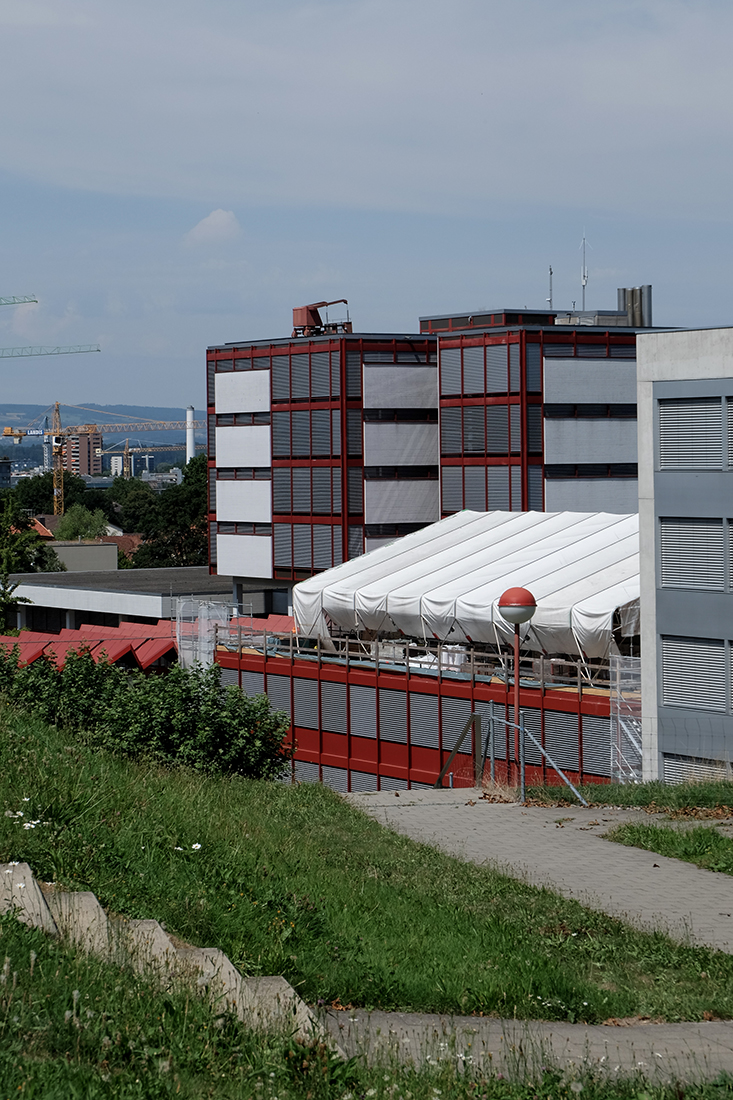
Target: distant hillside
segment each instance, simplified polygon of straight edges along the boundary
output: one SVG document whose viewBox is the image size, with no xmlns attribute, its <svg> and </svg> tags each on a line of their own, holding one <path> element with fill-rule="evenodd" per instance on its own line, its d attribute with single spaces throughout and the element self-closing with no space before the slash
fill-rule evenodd
<svg viewBox="0 0 733 1100">
<path fill-rule="evenodd" d="M 125 405 L 99 405 L 90 401 L 84 408 L 60 405 L 62 424 L 67 425 L 91 422 L 108 423 L 141 420 L 185 420 L 185 407 L 168 407 Z M 31 426 L 43 428 L 43 418 L 48 415 L 50 424 L 53 408 L 40 405 L 0 404 L 0 430 L 7 425 L 15 428 Z M 132 439 L 140 436 L 147 445 L 156 441 L 167 443 L 185 442 L 185 431 L 157 431 L 152 432 L 105 432 L 105 440 L 111 443 L 128 436 Z M 195 420 L 205 420 L 205 411 L 195 410 Z M 203 439 L 203 431 L 197 430 L 197 439 Z M 31 437 L 34 443 L 38 442 L 38 437 Z M 29 440 L 19 446 L 29 446 Z"/>
</svg>

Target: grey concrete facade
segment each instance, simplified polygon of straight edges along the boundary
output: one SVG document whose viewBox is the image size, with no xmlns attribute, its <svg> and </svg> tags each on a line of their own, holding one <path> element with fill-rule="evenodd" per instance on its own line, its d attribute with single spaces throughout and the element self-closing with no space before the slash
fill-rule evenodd
<svg viewBox="0 0 733 1100">
<path fill-rule="evenodd" d="M 728 453 L 730 414 L 726 399 L 730 398 L 733 411 L 733 328 L 639 334 L 637 342 L 638 382 L 638 423 L 642 660 L 642 721 L 644 752 L 644 778 L 681 778 L 686 775 L 725 774 L 733 755 L 733 692 L 731 682 L 731 642 L 733 638 L 733 593 L 731 585 L 729 518 L 733 515 L 733 453 Z M 702 551 L 690 551 L 691 571 L 699 561 L 698 577 L 691 574 L 691 580 L 662 576 L 661 534 L 663 522 L 692 523 L 696 521 L 721 523 L 719 576 L 724 579 L 713 582 L 705 579 L 704 570 L 716 549 L 701 543 Z M 662 463 L 660 447 L 660 402 L 695 402 L 703 399 L 720 402 L 719 429 L 700 428 L 698 445 L 692 420 L 684 424 L 685 405 L 680 405 L 680 422 L 669 437 L 673 446 L 675 433 L 690 447 Z M 674 700 L 663 681 L 663 650 L 676 644 L 682 652 L 719 655 L 720 670 L 713 669 L 708 659 L 691 660 L 677 680 Z M 702 453 L 718 431 L 720 458 L 706 459 Z M 717 678 L 720 686 L 719 695 L 701 698 L 705 688 Z"/>
</svg>

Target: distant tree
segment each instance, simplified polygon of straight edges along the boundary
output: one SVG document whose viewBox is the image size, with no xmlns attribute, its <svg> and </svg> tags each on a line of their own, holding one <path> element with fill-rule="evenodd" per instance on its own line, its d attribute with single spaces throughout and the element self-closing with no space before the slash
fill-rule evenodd
<svg viewBox="0 0 733 1100">
<path fill-rule="evenodd" d="M 15 573 L 22 573 L 56 571 L 65 571 L 64 567 L 51 547 L 44 543 L 20 508 L 13 494 L 5 494 L 0 511 L 0 577 Z"/>
<path fill-rule="evenodd" d="M 52 514 L 54 510 L 53 483 L 53 473 L 49 472 L 29 478 L 23 478 L 19 480 L 13 492 L 20 509 L 28 511 L 34 515 L 45 514 Z M 66 511 L 76 503 L 82 503 L 86 490 L 86 484 L 82 478 L 65 470 L 63 475 L 64 491 L 64 502 Z"/>
<path fill-rule="evenodd" d="M 152 528 L 155 524 L 155 518 L 159 505 L 159 497 L 148 484 L 135 479 L 116 478 L 107 493 L 112 504 L 112 522 L 121 526 L 125 533 L 139 533 Z"/>
<path fill-rule="evenodd" d="M 0 573 L 0 633 L 7 635 L 9 633 L 17 634 L 17 610 L 21 603 L 28 604 L 32 601 L 25 597 L 16 597 L 14 594 L 19 582 L 12 583 L 7 573 Z"/>
<path fill-rule="evenodd" d="M 207 457 L 203 454 L 191 460 L 184 469 L 182 483 L 165 489 L 158 497 L 157 509 L 151 511 L 147 524 L 139 529 L 145 538 L 143 544 L 136 552 L 133 559 L 136 567 L 192 566 L 207 564 L 207 529 L 206 520 L 207 498 Z"/>
<path fill-rule="evenodd" d="M 105 534 L 108 522 L 105 512 L 100 509 L 92 511 L 79 502 L 71 506 L 65 513 L 55 532 L 55 537 L 60 540 L 83 539 L 93 539 Z"/>
</svg>

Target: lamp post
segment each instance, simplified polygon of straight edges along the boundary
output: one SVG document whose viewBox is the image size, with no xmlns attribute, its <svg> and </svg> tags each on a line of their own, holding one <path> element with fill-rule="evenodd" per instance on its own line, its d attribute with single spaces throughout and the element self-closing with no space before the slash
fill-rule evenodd
<svg viewBox="0 0 733 1100">
<path fill-rule="evenodd" d="M 509 623 L 514 625 L 514 727 L 515 734 L 514 743 L 514 751 L 515 767 L 519 768 L 519 695 L 520 691 L 519 658 L 520 637 L 519 630 L 520 624 L 527 622 L 531 619 L 536 610 L 536 601 L 531 592 L 521 587 L 507 589 L 499 598 L 498 607 L 503 618 Z"/>
</svg>

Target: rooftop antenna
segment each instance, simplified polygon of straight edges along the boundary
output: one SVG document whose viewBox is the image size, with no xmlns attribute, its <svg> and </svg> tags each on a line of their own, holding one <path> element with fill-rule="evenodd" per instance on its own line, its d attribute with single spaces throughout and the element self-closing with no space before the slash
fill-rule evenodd
<svg viewBox="0 0 733 1100">
<path fill-rule="evenodd" d="M 582 249 L 581 285 L 582 292 L 581 305 L 582 311 L 585 311 L 585 294 L 588 281 L 588 271 L 586 261 L 586 247 L 591 247 L 586 240 L 585 231 L 584 232 L 580 248 Z"/>
<path fill-rule="evenodd" d="M 546 300 L 549 305 L 549 309 L 552 310 L 553 308 L 553 270 L 551 264 L 549 267 L 549 296 Z"/>
</svg>

